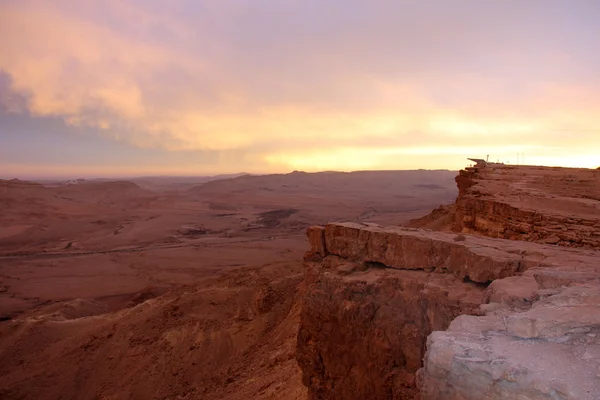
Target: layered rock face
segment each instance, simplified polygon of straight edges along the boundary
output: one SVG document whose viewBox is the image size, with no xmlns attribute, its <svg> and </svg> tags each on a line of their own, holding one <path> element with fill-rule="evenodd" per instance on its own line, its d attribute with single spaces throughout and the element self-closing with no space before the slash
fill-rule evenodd
<svg viewBox="0 0 600 400">
<path fill-rule="evenodd" d="M 456 316 L 476 312 L 482 296 L 482 290 L 474 285 L 462 282 L 450 276 L 419 271 L 408 271 L 377 269 L 360 271 L 360 265 L 347 263 L 341 259 L 330 256 L 326 261 L 331 269 L 324 273 L 311 288 L 304 302 L 296 357 L 303 371 L 303 381 L 309 389 L 313 399 L 415 399 L 415 373 L 421 366 L 427 335 L 434 330 L 445 329 Z"/>
<path fill-rule="evenodd" d="M 386 229 L 372 225 L 347 223 L 308 228 L 308 234 L 311 250 L 307 255 L 306 294 L 304 298 L 296 357 L 303 372 L 303 382 L 308 386 L 312 399 L 416 399 L 415 374 L 421 365 L 427 336 L 431 331 L 444 329 L 459 315 L 477 313 L 483 296 L 484 287 L 450 274 L 432 272 L 456 266 L 438 256 L 444 254 L 465 267 L 462 275 L 470 273 L 482 280 L 489 278 L 468 269 L 486 255 L 460 250 L 458 245 L 432 233 L 429 237 L 416 230 Z M 495 260 L 498 273 L 518 267 L 518 258 Z M 409 248 L 417 248 L 423 251 L 411 252 Z M 439 248 L 439 255 L 429 250 Z"/>
<path fill-rule="evenodd" d="M 460 172 L 456 179 L 460 194 L 456 200 L 453 230 L 458 232 L 483 234 L 487 236 L 517 240 L 523 240 L 571 247 L 600 248 L 600 171 L 596 170 L 488 164 L 481 168 L 468 168 Z"/>
<path fill-rule="evenodd" d="M 461 316 L 454 320 L 445 332 L 432 332 L 427 341 L 427 352 L 424 358 L 424 367 L 419 373 L 422 400 L 476 400 L 480 399 L 583 400 L 600 399 L 600 257 L 598 252 L 529 243 L 496 240 L 500 242 L 517 245 L 523 249 L 521 253 L 524 273 L 518 275 L 493 281 L 486 291 L 481 309 L 482 316 Z"/>
<path fill-rule="evenodd" d="M 306 256 L 305 294 L 297 347 L 297 360 L 303 372 L 303 380 L 313 399 L 424 399 L 598 399 L 600 395 L 597 332 L 600 328 L 599 303 L 600 259 L 596 252 L 523 242 L 402 228 L 385 228 L 370 224 L 337 223 L 307 230 L 311 249 Z"/>
<path fill-rule="evenodd" d="M 590 284 L 577 283 L 582 276 L 575 273 L 569 286 L 554 287 L 558 281 L 535 278 L 536 286 L 524 284 L 532 275 L 521 277 L 505 284 L 512 289 L 512 296 L 497 299 L 505 302 L 487 304 L 481 307 L 488 310 L 488 315 L 478 317 L 460 316 L 453 321 L 447 331 L 432 332 L 427 341 L 427 352 L 424 358 L 424 368 L 419 371 L 420 385 L 423 400 L 527 399 L 534 400 L 594 400 L 600 398 L 600 286 L 592 279 Z M 518 302 L 532 299 L 534 304 L 528 309 Z M 562 280 L 570 274 L 562 271 Z M 595 273 L 596 281 L 600 278 L 600 274 Z M 499 287 L 505 283 L 497 281 Z M 510 304 L 509 297 L 516 303 Z"/>
</svg>

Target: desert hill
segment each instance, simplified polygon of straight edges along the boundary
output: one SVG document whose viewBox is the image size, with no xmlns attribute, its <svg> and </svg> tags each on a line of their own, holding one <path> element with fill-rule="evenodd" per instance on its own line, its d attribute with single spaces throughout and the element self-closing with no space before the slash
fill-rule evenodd
<svg viewBox="0 0 600 400">
<path fill-rule="evenodd" d="M 111 310 L 110 299 L 90 300 L 77 299 L 30 311 L 11 323 L 0 323 L 0 397 L 4 399 L 215 399 L 304 399 L 306 395 L 294 357 L 299 310 L 298 285 L 302 277 L 301 263 L 274 264 L 259 269 L 249 268 L 191 287 L 177 289 L 157 298 L 148 290 L 129 298 L 120 311 Z"/>
<path fill-rule="evenodd" d="M 288 222 L 297 221 L 301 228 L 326 220 L 365 220 L 395 224 L 405 222 L 407 214 L 422 215 L 425 208 L 430 209 L 450 202 L 456 197 L 456 187 L 450 183 L 456 172 L 416 170 L 418 171 L 361 171 L 348 173 L 338 172 L 305 173 L 296 171 L 289 174 L 282 174 L 258 176 L 247 175 L 231 179 L 213 181 L 191 189 L 188 193 L 206 203 L 214 210 L 230 211 L 233 204 L 239 212 L 249 208 L 267 211 L 275 209 L 278 205 L 285 204 L 287 209 L 297 210 Z"/>
<path fill-rule="evenodd" d="M 103 398 L 302 399 L 306 394 L 294 356 L 301 301 L 299 293 L 303 271 L 300 261 L 306 248 L 304 230 L 311 224 L 346 218 L 358 221 L 405 221 L 428 212 L 431 207 L 452 201 L 456 194 L 452 171 L 385 171 L 375 172 L 270 175 L 230 177 L 203 184 L 188 190 L 166 181 L 141 183 L 98 180 L 46 185 L 24 182 L 2 182 L 0 197 L 4 211 L 0 217 L 0 317 L 4 322 L 0 324 L 0 393 L 2 398 Z"/>
<path fill-rule="evenodd" d="M 0 317 L 6 318 L 38 304 L 72 299 L 133 294 L 148 286 L 169 287 L 192 283 L 244 266 L 258 266 L 284 260 L 298 261 L 304 250 L 304 230 L 310 225 L 330 220 L 385 221 L 400 223 L 428 212 L 432 206 L 453 201 L 456 191 L 449 171 L 386 171 L 376 172 L 309 174 L 297 173 L 280 175 L 228 177 L 187 190 L 147 190 L 132 182 L 95 180 L 69 184 L 44 185 L 21 181 L 0 181 L 0 289 Z"/>
<path fill-rule="evenodd" d="M 595 240 L 599 217 L 590 211 L 596 206 L 596 171 L 491 165 L 460 172 L 455 183 L 449 171 L 398 171 L 242 176 L 205 183 L 187 190 L 145 190 L 132 183 L 83 183 L 52 188 L 20 182 L 2 182 L 1 197 L 19 219 L 4 215 L 0 223 L 4 235 L 0 252 L 0 397 L 10 399 L 363 399 L 477 400 L 483 398 L 520 398 L 590 400 L 600 397 L 596 376 L 600 360 L 597 244 Z"/>
<path fill-rule="evenodd" d="M 142 177 L 127 179 L 130 181 L 145 189 L 160 191 L 174 191 L 187 190 L 193 187 L 212 181 L 233 178 L 240 176 L 247 175 L 246 173 L 239 173 L 235 174 L 225 174 L 210 176 L 184 176 L 180 177 L 164 176 L 158 176 Z"/>
</svg>

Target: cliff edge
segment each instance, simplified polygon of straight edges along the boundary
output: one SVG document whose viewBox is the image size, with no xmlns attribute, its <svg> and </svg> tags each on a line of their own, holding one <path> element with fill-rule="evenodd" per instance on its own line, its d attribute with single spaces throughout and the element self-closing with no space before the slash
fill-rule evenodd
<svg viewBox="0 0 600 400">
<path fill-rule="evenodd" d="M 591 173 L 585 182 L 566 181 L 591 190 L 586 197 L 560 195 L 566 191 L 554 184 L 571 175 L 573 171 L 540 168 L 538 174 L 518 203 L 517 189 L 535 168 L 516 167 L 520 177 L 509 187 L 505 174 L 515 174 L 511 167 L 498 166 L 486 171 L 462 171 L 457 180 L 460 192 L 455 207 L 455 223 L 461 220 L 460 233 L 353 223 L 332 223 L 322 227 L 310 227 L 307 232 L 310 248 L 305 257 L 304 295 L 296 355 L 311 399 L 422 399 L 426 400 L 491 399 L 537 399 L 588 400 L 600 398 L 600 259 L 598 252 L 580 247 L 596 247 L 594 230 L 599 221 L 592 211 L 599 201 L 592 198 L 596 176 Z M 517 232 L 515 226 L 533 215 L 543 224 L 526 224 L 538 234 Z M 546 240 L 551 235 L 558 235 L 554 226 L 564 219 L 573 221 L 560 230 L 560 241 Z M 542 207 L 538 209 L 530 202 L 535 190 L 539 190 Z M 552 190 L 545 191 L 541 175 L 548 176 Z M 475 219 L 467 212 L 474 203 L 486 205 L 475 209 Z M 526 240 L 508 240 L 495 237 L 483 237 L 481 233 Z M 495 196 L 493 188 L 503 192 Z"/>
<path fill-rule="evenodd" d="M 456 179 L 459 190 L 459 194 L 454 207 L 453 231 L 476 234 L 515 240 L 521 240 L 572 247 L 596 248 L 600 246 L 600 171 L 589 169 L 561 168 L 488 164 L 483 167 L 468 168 L 460 172 Z"/>
<path fill-rule="evenodd" d="M 600 170 L 550 167 L 524 166 L 514 166 L 499 164 L 486 164 L 476 167 L 470 167 L 460 171 L 455 180 L 460 191 L 454 204 L 441 206 L 425 216 L 408 222 L 407 227 L 431 229 L 439 231 L 451 231 L 514 240 L 521 240 L 547 244 L 554 244 L 567 247 L 600 248 Z"/>
</svg>

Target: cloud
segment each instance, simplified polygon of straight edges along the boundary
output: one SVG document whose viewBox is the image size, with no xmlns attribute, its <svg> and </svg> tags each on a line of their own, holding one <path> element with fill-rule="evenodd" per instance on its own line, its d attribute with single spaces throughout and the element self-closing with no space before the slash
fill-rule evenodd
<svg viewBox="0 0 600 400">
<path fill-rule="evenodd" d="M 221 152 L 223 159 L 256 163 L 264 168 L 366 168 L 399 166 L 399 156 L 445 154 L 444 163 L 452 156 L 497 147 L 499 154 L 513 154 L 515 150 L 563 146 L 575 149 L 600 147 L 600 78 L 597 73 L 600 62 L 595 47 L 600 28 L 595 23 L 600 7 L 596 1 L 581 0 L 575 4 L 551 0 L 484 2 L 474 0 L 342 2 L 242 0 L 204 1 L 79 1 L 6 0 L 0 6 L 0 104 L 10 112 L 27 112 L 33 117 L 59 117 L 71 126 L 97 128 L 102 135 L 140 147 L 182 151 L 203 150 Z"/>
</svg>

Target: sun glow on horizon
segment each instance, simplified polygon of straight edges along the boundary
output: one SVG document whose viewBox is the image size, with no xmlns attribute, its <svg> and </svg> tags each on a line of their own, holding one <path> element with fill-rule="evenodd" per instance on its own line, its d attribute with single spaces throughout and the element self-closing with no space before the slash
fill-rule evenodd
<svg viewBox="0 0 600 400">
<path fill-rule="evenodd" d="M 153 0 L 143 3 L 123 0 L 58 2 L 8 0 L 0 4 L 0 121 L 11 120 L 0 136 L 0 171 L 62 171 L 71 168 L 112 173 L 143 174 L 152 170 L 196 173 L 269 172 L 372 169 L 461 168 L 466 157 L 494 154 L 494 159 L 516 163 L 516 154 L 525 152 L 532 163 L 593 168 L 599 164 L 600 134 L 600 58 L 592 45 L 600 34 L 600 27 L 584 18 L 591 13 L 583 7 L 571 7 L 572 15 L 566 15 L 561 5 L 548 6 L 535 0 L 519 5 L 473 4 L 466 9 L 447 3 L 438 5 L 444 18 L 433 16 L 427 6 L 405 2 L 371 7 L 364 21 L 351 18 L 334 5 L 327 7 L 310 1 L 303 6 L 275 3 L 248 9 L 241 0 L 223 3 L 183 0 L 174 8 Z M 97 137 L 111 145 L 86 145 L 84 157 L 69 147 L 86 141 L 72 135 Z M 511 30 L 496 22 L 504 9 L 511 15 Z M 27 148 L 40 142 L 46 147 L 28 156 Z M 565 28 L 575 20 L 580 29 L 576 35 Z M 418 21 L 435 21 L 435 30 L 427 29 Z M 364 5 L 351 3 L 344 10 L 362 10 Z M 264 26 L 277 28 L 278 35 L 265 34 Z M 414 17 L 405 17 L 407 7 L 411 7 Z M 564 26 L 555 23 L 557 18 L 564 19 Z M 528 35 L 535 28 L 539 36 Z"/>
</svg>

